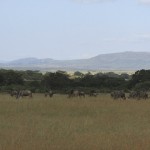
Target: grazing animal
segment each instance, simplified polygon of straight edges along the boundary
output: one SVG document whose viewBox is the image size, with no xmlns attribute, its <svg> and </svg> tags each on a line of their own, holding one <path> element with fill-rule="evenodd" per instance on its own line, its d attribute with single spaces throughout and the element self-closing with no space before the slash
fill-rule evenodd
<svg viewBox="0 0 150 150">
<path fill-rule="evenodd" d="M 148 94 L 144 91 L 142 91 L 138 93 L 138 99 L 146 99 L 144 100 L 148 99 Z"/>
<path fill-rule="evenodd" d="M 137 91 L 133 91 L 131 92 L 130 92 L 128 97 L 129 99 L 132 98 L 137 98 L 139 94 L 138 93 Z"/>
<path fill-rule="evenodd" d="M 79 97 L 85 97 L 85 92 L 81 91 L 79 93 Z"/>
<path fill-rule="evenodd" d="M 115 91 L 111 93 L 111 97 L 114 99 L 121 99 L 126 100 L 126 97 L 124 92 L 122 91 Z"/>
<path fill-rule="evenodd" d="M 73 97 L 78 97 L 80 93 L 78 90 L 71 90 L 69 93 L 68 97 L 70 98 Z"/>
<path fill-rule="evenodd" d="M 31 99 L 32 95 L 32 92 L 29 90 L 20 90 L 18 93 L 16 98 L 19 99 L 17 98 L 23 97 L 21 98 L 26 97 L 30 97 Z"/>
<path fill-rule="evenodd" d="M 89 96 L 97 97 L 98 95 L 98 93 L 93 93 Z"/>
<path fill-rule="evenodd" d="M 18 92 L 19 91 L 13 90 L 10 92 L 11 97 L 12 96 L 13 98 L 13 96 L 17 96 Z"/>
<path fill-rule="evenodd" d="M 89 92 L 89 96 L 92 97 L 97 97 L 98 96 L 98 92 L 97 94 L 95 90 L 92 90 Z"/>
<path fill-rule="evenodd" d="M 142 99 L 146 99 L 144 100 L 148 99 L 148 94 L 144 91 L 134 91 L 129 93 L 129 98 L 128 96 L 129 99 L 132 98 L 134 99 L 135 98 L 139 100 Z"/>
<path fill-rule="evenodd" d="M 53 97 L 54 94 L 52 90 L 48 90 L 50 91 L 45 93 L 45 97 L 47 97 L 49 94 L 49 97 Z"/>
<path fill-rule="evenodd" d="M 97 91 L 91 90 L 89 94 L 90 97 L 97 97 L 98 93 L 95 92 Z"/>
</svg>

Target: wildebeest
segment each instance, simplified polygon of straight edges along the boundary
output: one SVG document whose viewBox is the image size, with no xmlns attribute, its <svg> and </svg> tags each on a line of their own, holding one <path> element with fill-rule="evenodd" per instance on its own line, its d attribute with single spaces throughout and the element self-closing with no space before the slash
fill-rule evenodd
<svg viewBox="0 0 150 150">
<path fill-rule="evenodd" d="M 92 90 L 89 92 L 89 96 L 92 97 L 97 97 L 98 93 L 94 90 Z"/>
<path fill-rule="evenodd" d="M 79 98 L 84 97 L 85 97 L 85 92 L 77 90 L 72 90 L 70 91 L 69 92 L 68 96 L 69 98 L 74 97 L 81 97 Z"/>
<path fill-rule="evenodd" d="M 148 96 L 147 92 L 143 91 L 133 91 L 129 93 L 129 98 L 128 96 L 129 99 L 132 98 L 134 99 L 135 98 L 139 100 L 142 99 L 147 99 L 148 97 Z"/>
<path fill-rule="evenodd" d="M 69 98 L 74 97 L 78 97 L 80 92 L 77 90 L 70 90 L 68 96 Z"/>
<path fill-rule="evenodd" d="M 29 90 L 20 90 L 17 95 L 16 97 L 17 99 L 21 97 L 30 97 L 31 99 L 32 95 L 32 92 Z"/>
<path fill-rule="evenodd" d="M 93 97 L 97 97 L 98 95 L 98 93 L 91 93 L 90 96 Z"/>
<path fill-rule="evenodd" d="M 121 99 L 126 100 L 126 97 L 124 92 L 122 91 L 115 91 L 111 93 L 111 97 L 114 99 Z"/>
<path fill-rule="evenodd" d="M 79 91 L 79 97 L 85 97 L 85 92 L 81 91 Z"/>
<path fill-rule="evenodd" d="M 13 96 L 17 96 L 18 92 L 17 90 L 12 90 L 11 92 L 10 90 L 10 94 L 13 98 Z"/>
<path fill-rule="evenodd" d="M 52 90 L 49 90 L 49 91 L 45 93 L 45 96 L 46 98 L 49 94 L 49 97 L 53 97 L 54 93 Z"/>
<path fill-rule="evenodd" d="M 137 91 L 133 91 L 131 92 L 130 92 L 128 97 L 129 99 L 132 98 L 137 98 L 139 94 L 138 93 Z"/>
<path fill-rule="evenodd" d="M 143 92 L 140 92 L 139 99 L 141 98 L 146 100 L 147 98 L 148 100 L 148 95 L 145 91 L 141 91 Z"/>
</svg>

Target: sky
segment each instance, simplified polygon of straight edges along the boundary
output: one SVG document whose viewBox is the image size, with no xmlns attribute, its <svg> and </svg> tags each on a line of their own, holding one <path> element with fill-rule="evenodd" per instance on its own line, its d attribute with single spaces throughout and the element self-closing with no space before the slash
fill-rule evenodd
<svg viewBox="0 0 150 150">
<path fill-rule="evenodd" d="M 150 52 L 150 0 L 0 0 L 0 60 L 11 60 L 29 57 L 46 58 L 50 58 L 59 60 L 89 58 L 99 54 L 120 52 L 129 51 L 133 51 Z"/>
</svg>

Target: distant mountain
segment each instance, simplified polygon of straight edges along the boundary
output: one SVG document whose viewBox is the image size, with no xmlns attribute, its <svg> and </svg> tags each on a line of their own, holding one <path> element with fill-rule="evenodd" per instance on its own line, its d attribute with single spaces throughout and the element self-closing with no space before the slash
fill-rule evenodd
<svg viewBox="0 0 150 150">
<path fill-rule="evenodd" d="M 30 58 L 26 58 L 12 61 L 3 63 L 0 63 L 0 67 L 2 68 L 23 69 L 36 69 L 41 70 L 45 69 L 50 70 L 50 69 L 59 70 L 63 69 L 64 70 L 133 70 L 146 69 L 150 69 L 150 53 L 148 52 L 122 52 L 124 53 L 120 53 L 102 54 L 88 59 L 68 60 L 55 60 L 48 58 L 44 59 Z"/>
</svg>

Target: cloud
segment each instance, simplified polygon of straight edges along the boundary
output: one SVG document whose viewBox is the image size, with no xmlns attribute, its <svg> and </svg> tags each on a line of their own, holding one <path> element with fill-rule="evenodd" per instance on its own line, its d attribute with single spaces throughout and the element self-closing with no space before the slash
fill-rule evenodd
<svg viewBox="0 0 150 150">
<path fill-rule="evenodd" d="M 108 2 L 112 2 L 116 0 L 73 0 L 74 2 L 83 3 L 99 3 Z"/>
<path fill-rule="evenodd" d="M 150 4 L 150 0 L 139 0 L 140 3 L 146 4 Z"/>
</svg>

